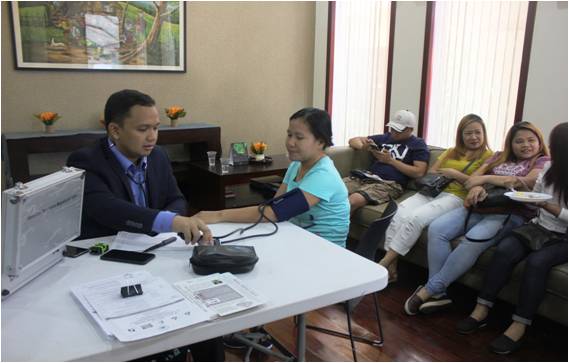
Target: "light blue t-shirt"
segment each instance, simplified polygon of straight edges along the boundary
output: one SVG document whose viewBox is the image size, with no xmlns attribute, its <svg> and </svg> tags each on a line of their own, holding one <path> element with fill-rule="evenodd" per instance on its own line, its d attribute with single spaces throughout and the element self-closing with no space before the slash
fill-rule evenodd
<svg viewBox="0 0 569 363">
<path fill-rule="evenodd" d="M 306 212 L 290 219 L 291 222 L 345 248 L 350 222 L 350 208 L 347 189 L 333 162 L 328 156 L 324 156 L 309 170 L 299 182 L 294 181 L 302 164 L 297 160 L 290 164 L 283 181 L 287 186 L 287 192 L 297 187 L 303 191 L 311 194 L 320 199 L 319 203 L 313 206 Z"/>
</svg>

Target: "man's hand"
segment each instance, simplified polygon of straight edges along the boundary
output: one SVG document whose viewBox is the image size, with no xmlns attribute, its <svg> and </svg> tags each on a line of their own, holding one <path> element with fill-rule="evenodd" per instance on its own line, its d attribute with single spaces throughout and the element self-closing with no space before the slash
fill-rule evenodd
<svg viewBox="0 0 569 363">
<path fill-rule="evenodd" d="M 354 149 L 357 150 L 369 150 L 370 148 L 370 144 L 374 142 L 372 140 L 367 138 L 368 137 L 354 137 L 349 140 L 349 146 Z"/>
<path fill-rule="evenodd" d="M 386 164 L 391 164 L 394 160 L 389 152 L 385 151 L 378 151 L 373 149 L 369 149 L 374 157 L 380 162 Z"/>
<path fill-rule="evenodd" d="M 464 207 L 468 208 L 476 204 L 481 201 L 482 201 L 487 197 L 487 193 L 485 189 L 481 186 L 476 186 L 471 189 L 470 189 L 468 194 L 464 200 Z"/>
<path fill-rule="evenodd" d="M 213 244 L 213 237 L 211 232 L 206 223 L 199 218 L 195 216 L 191 217 L 184 217 L 179 215 L 174 218 L 172 225 L 173 232 L 183 233 L 186 243 L 187 244 L 191 243 L 192 245 L 200 242 L 200 244 Z"/>
</svg>

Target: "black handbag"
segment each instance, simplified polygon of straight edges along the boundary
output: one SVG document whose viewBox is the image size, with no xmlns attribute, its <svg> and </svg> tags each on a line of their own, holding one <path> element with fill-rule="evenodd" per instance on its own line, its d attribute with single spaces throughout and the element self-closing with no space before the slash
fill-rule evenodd
<svg viewBox="0 0 569 363">
<path fill-rule="evenodd" d="M 431 197 L 435 197 L 439 195 L 454 179 L 437 174 L 427 174 L 420 178 L 415 180 L 416 185 L 419 193 Z"/>
<path fill-rule="evenodd" d="M 530 249 L 534 251 L 540 250 L 542 248 L 549 245 L 562 240 L 562 235 L 555 233 L 536 223 L 532 223 L 530 222 L 518 227 L 513 229 L 511 232 L 514 235 Z"/>
<path fill-rule="evenodd" d="M 473 212 L 484 214 L 510 214 L 512 210 L 523 206 L 523 203 L 517 202 L 506 196 L 505 193 L 509 191 L 508 189 L 490 184 L 486 184 L 484 188 L 488 194 L 485 199 L 477 203 L 473 208 Z"/>
<path fill-rule="evenodd" d="M 415 180 L 415 184 L 419 193 L 431 197 L 435 197 L 439 195 L 454 179 L 438 174 L 427 174 L 422 177 Z M 471 160 L 462 171 L 463 173 L 470 167 L 475 160 Z"/>
<path fill-rule="evenodd" d="M 202 275 L 206 275 L 214 273 L 219 273 L 230 272 L 236 274 L 248 272 L 253 269 L 258 260 L 254 247 L 250 246 L 204 245 L 204 246 L 194 246 L 193 254 L 189 261 L 192 268 L 196 274 Z"/>
</svg>

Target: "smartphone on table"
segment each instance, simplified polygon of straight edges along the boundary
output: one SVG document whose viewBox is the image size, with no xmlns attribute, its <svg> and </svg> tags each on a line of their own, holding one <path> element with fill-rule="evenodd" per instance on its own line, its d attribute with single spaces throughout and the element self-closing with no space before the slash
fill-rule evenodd
<svg viewBox="0 0 569 363">
<path fill-rule="evenodd" d="M 151 261 L 155 256 L 155 254 L 124 250 L 112 249 L 107 252 L 100 257 L 101 260 L 105 260 L 118 262 L 129 263 L 133 264 L 144 265 Z"/>
</svg>

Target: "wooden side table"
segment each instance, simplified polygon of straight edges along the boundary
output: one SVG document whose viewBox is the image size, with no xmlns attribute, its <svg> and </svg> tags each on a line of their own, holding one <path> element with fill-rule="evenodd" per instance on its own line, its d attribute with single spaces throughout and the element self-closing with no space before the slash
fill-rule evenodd
<svg viewBox="0 0 569 363">
<path fill-rule="evenodd" d="M 225 198 L 225 190 L 227 186 L 236 185 L 234 192 L 241 194 L 248 192 L 248 184 L 251 178 L 272 175 L 277 175 L 284 176 L 290 162 L 285 154 L 272 156 L 273 161 L 269 164 L 252 164 L 230 167 L 228 174 L 222 174 L 219 159 L 214 167 L 210 168 L 207 161 L 190 162 L 188 165 L 190 180 L 184 187 L 183 193 L 188 195 L 190 207 L 194 210 L 217 210 L 224 209 L 228 207 L 237 207 L 251 204 L 250 202 L 240 205 L 234 201 Z M 244 200 L 255 200 L 255 198 L 244 198 Z"/>
<path fill-rule="evenodd" d="M 38 132 L 5 133 L 8 154 L 11 174 L 14 182 L 27 182 L 40 176 L 30 174 L 28 158 L 29 154 L 40 153 L 70 152 L 85 146 L 91 145 L 107 133 L 102 129 L 84 129 L 82 130 L 59 130 L 50 134 Z M 205 123 L 194 123 L 186 125 L 182 125 L 177 127 L 161 126 L 159 132 L 158 145 L 181 144 L 188 144 L 192 160 L 207 160 L 206 151 L 214 150 L 221 154 L 220 133 L 220 127 Z"/>
</svg>

